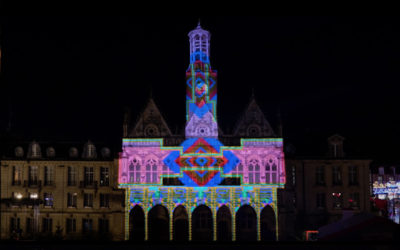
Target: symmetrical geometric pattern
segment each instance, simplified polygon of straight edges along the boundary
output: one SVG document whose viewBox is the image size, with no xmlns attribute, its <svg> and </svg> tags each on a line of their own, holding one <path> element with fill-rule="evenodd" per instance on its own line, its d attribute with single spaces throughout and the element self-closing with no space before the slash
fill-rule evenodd
<svg viewBox="0 0 400 250">
<path fill-rule="evenodd" d="M 160 138 L 124 138 L 119 168 L 119 187 L 126 189 L 126 238 L 129 238 L 129 212 L 135 206 L 140 205 L 145 212 L 145 220 L 150 209 L 156 205 L 161 204 L 169 211 L 173 211 L 177 206 L 182 205 L 191 212 L 200 205 L 207 205 L 212 211 L 215 229 L 217 209 L 224 205 L 230 209 L 233 217 L 242 205 L 250 205 L 258 215 L 264 207 L 269 206 L 275 210 L 275 221 L 277 221 L 277 188 L 283 188 L 285 181 L 285 170 L 283 148 L 283 142 L 281 138 L 273 138 L 241 139 L 240 146 L 224 146 L 218 139 L 218 129 L 216 109 L 217 100 L 216 81 L 217 72 L 211 69 L 209 54 L 210 33 L 199 26 L 189 33 L 190 41 L 190 66 L 186 73 L 186 125 L 185 132 L 186 140 L 179 146 L 164 146 L 164 140 Z M 172 186 L 164 184 L 164 178 L 177 178 L 183 185 Z M 235 178 L 240 182 L 234 185 L 221 185 L 225 178 Z M 189 241 L 191 238 L 191 222 L 189 218 Z M 258 221 L 257 231 L 260 240 L 260 226 Z M 235 230 L 232 230 L 232 239 L 235 240 Z M 278 223 L 276 223 L 276 233 L 278 233 Z M 172 227 L 169 234 L 172 240 Z M 216 238 L 216 230 L 214 230 L 214 241 Z M 233 219 L 233 228 L 235 223 Z"/>
</svg>

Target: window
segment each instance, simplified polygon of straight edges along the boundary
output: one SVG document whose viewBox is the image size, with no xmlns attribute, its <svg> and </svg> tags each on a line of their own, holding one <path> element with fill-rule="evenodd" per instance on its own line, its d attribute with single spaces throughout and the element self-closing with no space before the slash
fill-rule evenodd
<svg viewBox="0 0 400 250">
<path fill-rule="evenodd" d="M 316 170 L 316 184 L 319 185 L 325 185 L 325 171 L 324 166 L 318 166 Z"/>
<path fill-rule="evenodd" d="M 82 232 L 84 233 L 91 232 L 93 229 L 93 223 L 92 219 L 82 219 Z"/>
<path fill-rule="evenodd" d="M 350 193 L 349 196 L 349 201 L 348 199 L 350 207 L 357 208 L 359 208 L 360 199 L 359 197 L 359 193 Z"/>
<path fill-rule="evenodd" d="M 33 218 L 26 218 L 26 233 L 33 233 L 34 231 L 34 222 Z"/>
<path fill-rule="evenodd" d="M 93 194 L 89 193 L 85 193 L 84 196 L 84 207 L 93 207 Z"/>
<path fill-rule="evenodd" d="M 10 219 L 10 232 L 15 233 L 18 231 L 19 231 L 20 227 L 20 218 L 12 217 Z"/>
<path fill-rule="evenodd" d="M 341 209 L 343 206 L 343 194 L 341 193 L 332 193 L 333 204 L 333 208 L 337 209 Z"/>
<path fill-rule="evenodd" d="M 76 209 L 77 205 L 77 193 L 68 193 L 67 198 L 67 207 L 75 207 Z"/>
<path fill-rule="evenodd" d="M 242 176 L 243 172 L 243 167 L 242 163 L 239 163 L 239 164 L 236 169 L 236 174 L 240 176 Z"/>
<path fill-rule="evenodd" d="M 349 169 L 349 185 L 358 185 L 358 170 L 356 166 L 350 166 Z"/>
<path fill-rule="evenodd" d="M 12 185 L 21 185 L 22 175 L 22 170 L 20 166 L 13 166 L 12 181 Z"/>
<path fill-rule="evenodd" d="M 75 167 L 68 167 L 68 178 L 67 183 L 68 181 L 68 186 L 75 186 L 76 184 L 76 171 Z"/>
<path fill-rule="evenodd" d="M 339 166 L 334 166 L 332 170 L 332 184 L 335 185 L 341 185 L 342 183 L 342 181 L 341 170 Z"/>
<path fill-rule="evenodd" d="M 109 186 L 109 168 L 101 167 L 100 170 L 100 186 Z"/>
<path fill-rule="evenodd" d="M 99 233 L 108 233 L 109 231 L 109 223 L 108 219 L 104 219 L 100 218 L 98 221 L 98 227 L 99 227 L 98 229 Z"/>
<path fill-rule="evenodd" d="M 53 205 L 53 197 L 52 193 L 44 193 L 44 206 L 47 207 L 52 207 Z"/>
<path fill-rule="evenodd" d="M 100 194 L 100 207 L 109 207 L 109 194 Z"/>
<path fill-rule="evenodd" d="M 260 183 L 260 168 L 258 160 L 254 159 L 250 160 L 248 168 L 248 183 Z"/>
<path fill-rule="evenodd" d="M 133 159 L 133 160 L 129 166 L 129 169 L 130 183 L 140 183 L 140 176 L 141 172 L 140 169 L 141 167 L 139 161 L 137 159 Z"/>
<path fill-rule="evenodd" d="M 42 223 L 42 232 L 47 233 L 51 233 L 52 231 L 52 218 L 43 218 Z"/>
<path fill-rule="evenodd" d="M 292 176 L 292 185 L 295 186 L 296 184 L 296 166 L 293 165 L 291 168 Z"/>
<path fill-rule="evenodd" d="M 265 173 L 266 183 L 277 183 L 277 166 L 275 162 L 271 157 L 269 160 L 268 158 L 265 168 Z"/>
<path fill-rule="evenodd" d="M 93 181 L 94 177 L 93 167 L 85 167 L 84 170 L 84 184 L 85 186 L 92 185 L 93 185 Z"/>
<path fill-rule="evenodd" d="M 47 166 L 45 167 L 44 184 L 45 186 L 49 186 L 53 185 L 54 181 L 54 168 L 52 167 Z"/>
<path fill-rule="evenodd" d="M 29 169 L 29 174 L 28 179 L 29 185 L 37 185 L 38 183 L 38 167 L 36 166 L 30 166 Z"/>
<path fill-rule="evenodd" d="M 319 208 L 324 208 L 326 207 L 325 194 L 326 193 L 317 193 L 316 202 L 316 207 Z"/>
<path fill-rule="evenodd" d="M 66 221 L 66 232 L 69 233 L 76 232 L 76 219 L 74 218 L 67 218 Z"/>
<path fill-rule="evenodd" d="M 146 168 L 146 183 L 157 183 L 158 181 L 157 163 L 155 160 L 151 159 L 147 161 Z"/>
</svg>

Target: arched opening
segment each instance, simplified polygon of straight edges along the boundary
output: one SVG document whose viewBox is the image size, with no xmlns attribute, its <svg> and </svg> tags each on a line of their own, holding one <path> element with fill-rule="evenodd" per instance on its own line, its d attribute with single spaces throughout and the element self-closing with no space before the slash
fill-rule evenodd
<svg viewBox="0 0 400 250">
<path fill-rule="evenodd" d="M 185 207 L 181 205 L 177 207 L 176 207 L 173 214 L 173 230 L 174 236 L 173 234 L 173 239 L 177 241 L 188 241 L 188 234 L 189 230 L 188 225 L 188 215 Z"/>
<path fill-rule="evenodd" d="M 261 233 L 261 240 L 264 241 L 275 241 L 276 239 L 276 225 L 275 214 L 272 207 L 268 205 L 261 211 L 260 221 Z"/>
<path fill-rule="evenodd" d="M 212 241 L 213 239 L 212 213 L 210 208 L 204 205 L 200 205 L 193 211 L 192 218 L 192 240 L 195 241 Z"/>
<path fill-rule="evenodd" d="M 231 241 L 232 239 L 232 217 L 230 211 L 228 207 L 224 205 L 219 208 L 217 212 L 217 240 L 220 241 Z"/>
<path fill-rule="evenodd" d="M 236 240 L 239 241 L 256 241 L 257 239 L 257 220 L 256 213 L 252 207 L 248 205 L 242 205 L 244 206 L 240 207 L 236 214 Z"/>
<path fill-rule="evenodd" d="M 149 211 L 148 218 L 148 236 L 150 241 L 165 241 L 169 240 L 169 224 L 168 211 L 164 206 L 160 205 L 156 205 Z"/>
<path fill-rule="evenodd" d="M 138 241 L 144 241 L 145 233 L 145 218 L 143 209 L 139 206 L 137 205 L 132 209 L 131 210 L 129 216 L 129 240 Z"/>
</svg>

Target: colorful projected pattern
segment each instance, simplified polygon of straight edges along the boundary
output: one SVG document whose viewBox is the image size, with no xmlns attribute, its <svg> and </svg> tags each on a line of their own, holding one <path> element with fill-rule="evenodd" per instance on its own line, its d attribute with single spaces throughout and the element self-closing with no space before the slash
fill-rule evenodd
<svg viewBox="0 0 400 250">
<path fill-rule="evenodd" d="M 239 163 L 239 159 L 230 151 L 222 150 L 222 144 L 217 139 L 209 138 L 193 138 L 185 140 L 182 145 L 183 154 L 180 154 L 180 151 L 173 151 L 164 159 L 164 163 L 174 172 L 184 176 L 178 179 L 186 186 L 216 186 L 222 181 L 221 172 L 226 173 L 230 172 Z"/>
<path fill-rule="evenodd" d="M 271 206 L 275 212 L 276 232 L 278 237 L 277 196 L 277 188 L 283 188 L 285 181 L 285 169 L 283 149 L 283 142 L 281 138 L 241 139 L 241 146 L 224 146 L 218 139 L 218 126 L 216 116 L 217 91 L 216 86 L 216 71 L 211 69 L 209 57 L 209 32 L 202 29 L 200 25 L 189 33 L 191 47 L 190 66 L 186 73 L 186 99 L 187 119 L 185 131 L 186 139 L 180 146 L 168 147 L 163 145 L 163 139 L 131 138 L 124 138 L 119 163 L 119 187 L 126 189 L 125 237 L 129 239 L 129 214 L 132 208 L 137 205 L 141 206 L 145 212 L 145 220 L 150 209 L 156 205 L 161 204 L 171 211 L 179 205 L 185 206 L 187 210 L 192 212 L 198 205 L 206 205 L 212 210 L 214 233 L 214 240 L 216 240 L 216 213 L 219 207 L 226 205 L 232 212 L 232 239 L 235 240 L 235 214 L 242 205 L 250 205 L 256 212 L 259 218 L 261 210 L 267 206 Z M 164 178 L 177 178 L 184 186 L 163 186 Z M 239 178 L 240 184 L 220 186 L 221 182 L 226 178 Z M 191 238 L 191 221 L 189 212 L 189 241 Z M 260 220 L 257 225 L 258 239 L 260 241 Z M 173 223 L 170 223 L 170 238 L 172 241 Z M 147 223 L 145 223 L 145 239 L 147 239 Z"/>
</svg>

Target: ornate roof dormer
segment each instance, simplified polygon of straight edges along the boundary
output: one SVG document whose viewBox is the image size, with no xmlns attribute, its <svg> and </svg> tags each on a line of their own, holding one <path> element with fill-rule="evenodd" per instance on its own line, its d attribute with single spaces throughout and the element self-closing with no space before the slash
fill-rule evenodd
<svg viewBox="0 0 400 250">
<path fill-rule="evenodd" d="M 82 158 L 87 159 L 93 159 L 97 158 L 97 154 L 95 145 L 89 140 L 88 141 L 84 146 L 82 156 Z"/>
<path fill-rule="evenodd" d="M 27 157 L 30 158 L 41 158 L 42 154 L 41 156 L 41 149 L 39 143 L 34 140 L 29 146 L 28 153 Z"/>
</svg>

